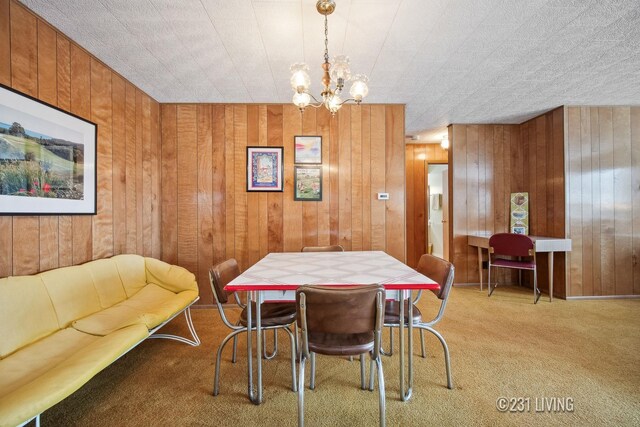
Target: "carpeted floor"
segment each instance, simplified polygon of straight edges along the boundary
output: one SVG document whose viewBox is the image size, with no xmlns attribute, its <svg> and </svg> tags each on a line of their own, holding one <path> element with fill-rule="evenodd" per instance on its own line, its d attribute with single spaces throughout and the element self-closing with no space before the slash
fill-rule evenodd
<svg viewBox="0 0 640 427">
<path fill-rule="evenodd" d="M 447 390 L 442 350 L 434 336 L 427 336 L 427 358 L 415 357 L 415 393 L 409 402 L 399 401 L 398 355 L 384 359 L 387 400 L 387 425 L 640 425 L 640 300 L 574 301 L 555 300 L 550 304 L 545 295 L 534 307 L 530 291 L 514 287 L 497 288 L 491 299 L 476 288 L 454 288 L 445 317 L 438 328 L 447 340 L 451 351 L 454 390 Z M 280 352 L 275 359 L 264 363 L 265 402 L 259 406 L 252 405 L 246 396 L 246 339 L 240 339 L 238 364 L 231 364 L 231 345 L 226 348 L 222 365 L 221 395 L 213 398 L 214 352 L 227 331 L 221 324 L 217 311 L 210 309 L 193 310 L 195 325 L 203 344 L 195 348 L 168 340 L 147 340 L 94 378 L 77 392 L 42 415 L 43 426 L 251 426 L 296 426 L 297 395 L 290 390 L 290 365 L 287 357 L 289 346 L 284 333 L 280 337 Z M 307 426 L 339 426 L 378 425 L 378 391 L 371 392 L 359 390 L 359 363 L 340 358 L 319 358 L 316 391 L 305 390 Z M 495 407 L 498 397 L 529 400 L 529 411 L 500 413 Z M 566 403 L 573 401 L 573 412 L 541 411 L 543 398 L 557 398 Z M 421 299 L 420 308 L 429 316 L 439 305 L 430 293 Z M 188 330 L 181 316 L 164 329 L 183 334 Z"/>
</svg>

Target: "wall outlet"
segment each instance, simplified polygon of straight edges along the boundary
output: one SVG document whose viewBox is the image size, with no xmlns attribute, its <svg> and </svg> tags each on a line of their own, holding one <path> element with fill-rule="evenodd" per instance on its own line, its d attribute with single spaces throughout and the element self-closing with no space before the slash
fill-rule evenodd
<svg viewBox="0 0 640 427">
<path fill-rule="evenodd" d="M 380 200 L 389 200 L 390 196 L 389 197 L 389 193 L 377 193 L 377 199 Z"/>
</svg>

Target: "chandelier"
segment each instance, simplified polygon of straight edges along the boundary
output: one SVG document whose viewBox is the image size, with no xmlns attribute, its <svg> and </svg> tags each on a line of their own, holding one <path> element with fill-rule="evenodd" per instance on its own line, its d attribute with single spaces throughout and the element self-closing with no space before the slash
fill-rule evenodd
<svg viewBox="0 0 640 427">
<path fill-rule="evenodd" d="M 324 88 L 321 94 L 321 101 L 309 93 L 310 80 L 308 72 L 309 68 L 305 63 L 295 63 L 290 68 L 292 75 L 290 80 L 294 93 L 292 102 L 303 112 L 306 106 L 317 108 L 323 105 L 334 115 L 345 103 L 352 101 L 359 105 L 368 92 L 368 77 L 363 74 L 357 74 L 352 77 L 349 65 L 349 58 L 344 55 L 334 56 L 330 64 L 328 50 L 328 16 L 334 11 L 336 6 L 334 0 L 318 0 L 316 4 L 317 11 L 324 16 L 325 40 L 324 61 L 322 65 L 323 73 L 322 81 Z M 351 97 L 345 100 L 341 97 L 344 86 L 347 81 L 351 81 L 352 83 L 349 93 Z"/>
</svg>

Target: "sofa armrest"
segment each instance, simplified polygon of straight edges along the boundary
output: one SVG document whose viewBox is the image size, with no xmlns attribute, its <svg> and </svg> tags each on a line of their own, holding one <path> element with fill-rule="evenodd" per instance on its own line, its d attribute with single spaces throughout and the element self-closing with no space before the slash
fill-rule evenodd
<svg viewBox="0 0 640 427">
<path fill-rule="evenodd" d="M 166 289 L 176 293 L 188 290 L 192 290 L 198 292 L 198 286 L 196 280 L 195 275 L 186 269 L 182 267 L 166 263 L 156 259 L 147 257 L 145 260 L 145 265 L 147 280 L 148 283 L 154 283 Z"/>
</svg>

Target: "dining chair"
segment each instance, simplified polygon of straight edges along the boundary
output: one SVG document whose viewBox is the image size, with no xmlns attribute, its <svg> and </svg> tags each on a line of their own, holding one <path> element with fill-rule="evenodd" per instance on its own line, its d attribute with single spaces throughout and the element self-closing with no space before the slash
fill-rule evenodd
<svg viewBox="0 0 640 427">
<path fill-rule="evenodd" d="M 443 317 L 454 279 L 454 267 L 452 263 L 435 256 L 428 254 L 423 254 L 420 259 L 416 270 L 439 284 L 439 288 L 432 291 L 441 302 L 439 310 L 435 318 L 428 322 L 423 322 L 422 314 L 416 305 L 420 293 L 416 298 L 412 300 L 413 308 L 413 327 L 420 330 L 422 357 L 425 358 L 425 352 L 423 332 L 425 330 L 435 335 L 443 346 L 447 379 L 447 388 L 453 389 L 450 361 L 450 356 L 448 346 L 444 338 L 434 327 Z M 397 301 L 388 301 L 385 306 L 385 320 L 384 327 L 391 327 L 391 332 L 400 325 L 399 304 Z M 405 301 L 404 320 L 404 325 L 408 325 L 408 301 Z M 389 348 L 393 347 L 392 333 Z M 392 350 L 384 354 L 391 355 Z"/>
<path fill-rule="evenodd" d="M 492 267 L 499 268 L 507 268 L 521 270 L 528 270 L 533 271 L 534 305 L 538 302 L 541 294 L 537 286 L 537 274 L 535 248 L 535 243 L 529 236 L 520 234 L 508 233 L 498 233 L 492 235 L 489 240 L 488 283 L 488 296 L 491 296 L 497 285 L 497 279 L 495 286 L 491 288 L 491 273 Z"/>
<path fill-rule="evenodd" d="M 222 341 L 217 351 L 213 395 L 219 395 L 219 382 L 221 357 L 224 347 L 230 339 L 234 339 L 233 360 L 235 364 L 236 354 L 235 342 L 237 335 L 248 330 L 247 313 L 248 307 L 242 303 L 235 292 L 227 292 L 224 288 L 232 280 L 241 274 L 236 259 L 229 259 L 210 268 L 209 272 L 210 282 L 215 301 L 223 323 L 232 330 Z M 274 335 L 279 330 L 284 330 L 289 335 L 291 347 L 291 362 L 292 390 L 296 391 L 297 387 L 295 367 L 296 353 L 296 346 L 294 335 L 290 329 L 291 325 L 295 323 L 296 317 L 296 305 L 291 303 L 264 303 L 261 308 L 261 330 L 274 330 Z M 242 310 L 236 323 L 232 324 L 227 317 L 223 304 L 228 303 L 230 294 L 234 295 L 236 302 Z M 251 306 L 251 330 L 256 331 L 255 302 Z M 278 341 L 274 341 L 274 351 L 271 357 L 275 354 Z"/>
<path fill-rule="evenodd" d="M 296 292 L 297 321 L 301 332 L 301 352 L 299 364 L 298 389 L 298 426 L 304 426 L 304 381 L 305 361 L 315 354 L 334 356 L 352 356 L 370 354 L 370 366 L 369 391 L 374 389 L 374 363 L 377 367 L 377 379 L 379 391 L 379 421 L 381 426 L 385 426 L 385 394 L 383 370 L 380 354 L 381 332 L 383 324 L 385 295 L 384 288 L 379 285 L 362 285 L 345 288 L 327 286 L 307 285 L 299 288 Z"/>
<path fill-rule="evenodd" d="M 301 249 L 301 252 L 343 252 L 344 248 L 340 245 L 328 245 L 326 246 L 306 246 Z"/>
</svg>

